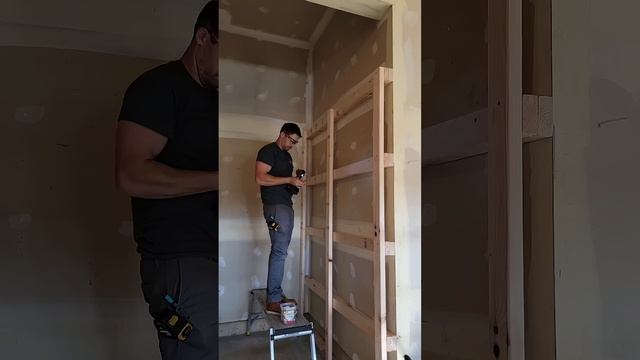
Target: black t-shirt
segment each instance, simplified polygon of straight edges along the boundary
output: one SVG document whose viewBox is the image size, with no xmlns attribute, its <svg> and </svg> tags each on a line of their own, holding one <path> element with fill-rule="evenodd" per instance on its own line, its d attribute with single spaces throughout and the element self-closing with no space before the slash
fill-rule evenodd
<svg viewBox="0 0 640 360">
<path fill-rule="evenodd" d="M 143 74 L 130 85 L 125 94 L 119 119 L 135 122 L 168 138 L 166 145 L 154 160 L 177 169 L 209 171 L 218 171 L 218 90 L 202 88 L 191 76 L 181 61 L 175 61 L 157 67 Z M 138 248 L 143 257 L 170 258 L 185 256 L 202 256 L 211 257 L 217 260 L 218 246 L 218 191 L 166 199 L 152 199 L 132 198 L 132 209 L 134 233 Z"/>
<path fill-rule="evenodd" d="M 277 177 L 291 177 L 293 172 L 293 163 L 291 155 L 287 151 L 280 149 L 276 143 L 270 143 L 260 149 L 257 156 L 257 160 L 271 166 L 272 167 L 268 174 Z M 270 205 L 282 204 L 292 206 L 292 194 L 287 189 L 287 184 L 273 186 L 261 186 L 261 196 L 263 204 Z"/>
</svg>

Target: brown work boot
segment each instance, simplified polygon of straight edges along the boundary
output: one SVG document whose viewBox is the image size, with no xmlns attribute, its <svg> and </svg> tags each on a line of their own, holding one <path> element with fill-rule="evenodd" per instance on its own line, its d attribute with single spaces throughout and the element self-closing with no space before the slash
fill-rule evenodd
<svg viewBox="0 0 640 360">
<path fill-rule="evenodd" d="M 274 315 L 281 315 L 281 313 L 280 302 L 268 302 L 266 306 L 265 311 L 267 314 Z"/>
</svg>

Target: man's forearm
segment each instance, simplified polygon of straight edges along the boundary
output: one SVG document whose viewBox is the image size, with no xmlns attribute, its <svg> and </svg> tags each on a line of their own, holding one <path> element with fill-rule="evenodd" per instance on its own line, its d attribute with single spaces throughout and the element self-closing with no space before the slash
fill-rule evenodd
<svg viewBox="0 0 640 360">
<path fill-rule="evenodd" d="M 290 177 L 278 177 L 267 174 L 263 174 L 257 179 L 257 183 L 262 186 L 275 186 L 279 185 L 288 184 L 290 183 Z"/>
<path fill-rule="evenodd" d="M 157 199 L 170 198 L 189 195 L 211 191 L 218 190 L 218 173 L 210 171 L 200 171 L 182 170 L 171 167 L 153 160 L 147 160 L 134 172 L 119 175 L 118 180 L 120 187 L 132 196 L 142 198 Z"/>
</svg>

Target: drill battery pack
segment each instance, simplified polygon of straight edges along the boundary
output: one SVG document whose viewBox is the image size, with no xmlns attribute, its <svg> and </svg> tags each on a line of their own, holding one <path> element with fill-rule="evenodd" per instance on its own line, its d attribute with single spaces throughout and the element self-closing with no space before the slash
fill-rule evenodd
<svg viewBox="0 0 640 360">
<path fill-rule="evenodd" d="M 193 330 L 192 325 L 188 321 L 175 311 L 171 309 L 167 309 L 154 318 L 154 323 L 159 332 L 166 336 L 176 338 L 181 341 L 185 341 Z"/>
<path fill-rule="evenodd" d="M 298 195 L 299 193 L 299 188 L 295 186 L 288 184 L 287 185 L 287 191 L 291 193 L 293 195 Z M 297 169 L 299 170 L 296 170 L 296 177 L 301 180 L 305 180 L 304 179 L 306 176 L 306 171 L 301 169 Z"/>
</svg>

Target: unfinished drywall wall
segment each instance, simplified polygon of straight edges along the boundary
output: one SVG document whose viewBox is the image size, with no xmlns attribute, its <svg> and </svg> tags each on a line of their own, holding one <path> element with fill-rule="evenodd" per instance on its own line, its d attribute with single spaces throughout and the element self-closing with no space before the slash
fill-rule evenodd
<svg viewBox="0 0 640 360">
<path fill-rule="evenodd" d="M 135 251 L 128 198 L 114 188 L 113 155 L 116 122 L 123 94 L 130 82 L 160 61 L 69 50 L 2 46 L 0 50 L 2 93 L 0 100 L 0 137 L 1 161 L 3 165 L 0 195 L 0 234 L 4 247 L 0 255 L 1 270 L 0 314 L 2 318 L 0 346 L 4 358 L 37 359 L 65 359 L 80 358 L 103 359 L 154 359 L 159 357 L 156 334 L 140 289 L 138 256 Z"/>
<path fill-rule="evenodd" d="M 425 167 L 423 174 L 423 198 L 422 221 L 424 242 L 423 250 L 426 255 L 423 259 L 423 283 L 425 288 L 433 290 L 423 298 L 423 339 L 424 355 L 436 359 L 445 359 L 449 356 L 464 359 L 489 359 L 490 338 L 486 327 L 490 325 L 487 312 L 489 296 L 486 235 L 487 231 L 487 158 L 485 154 L 471 158 Z M 551 138 L 523 145 L 525 225 L 525 275 L 527 307 L 527 358 L 538 359 L 553 359 L 555 351 L 553 297 L 553 243 L 551 206 L 552 202 L 552 143 Z"/>
<path fill-rule="evenodd" d="M 222 133 L 221 136 L 233 136 L 220 138 L 219 153 L 220 167 L 220 208 L 219 223 L 220 229 L 219 262 L 220 266 L 219 285 L 220 306 L 219 313 L 221 323 L 231 323 L 248 319 L 249 290 L 266 287 L 269 254 L 271 247 L 268 230 L 263 217 L 259 186 L 255 182 L 254 170 L 257 153 L 260 148 L 277 137 L 279 128 L 270 129 L 273 136 L 269 137 L 267 133 L 253 133 L 247 132 L 245 138 L 240 138 L 237 133 Z M 299 293 L 300 269 L 300 224 L 297 220 L 289 248 L 282 288 L 288 296 L 297 298 Z M 295 147 L 291 152 L 294 162 L 294 167 L 300 167 L 301 152 Z M 294 209 L 299 219 L 300 209 L 299 198 L 294 196 Z M 233 328 L 224 327 L 223 335 L 234 334 Z M 220 123 L 229 123 L 229 119 L 223 117 Z"/>
<path fill-rule="evenodd" d="M 439 165 L 425 167 L 422 174 L 422 189 L 423 283 L 425 293 L 422 312 L 423 330 L 423 358 L 445 359 L 449 356 L 462 359 L 489 359 L 487 352 L 490 340 L 488 331 L 489 287 L 489 272 L 486 255 L 488 250 L 487 235 L 487 156 L 483 155 Z"/>
<path fill-rule="evenodd" d="M 257 37 L 276 39 L 277 38 L 283 39 L 287 38 L 293 43 L 303 43 L 310 39 L 326 8 L 306 1 L 294 0 L 255 0 L 250 2 L 242 1 L 221 1 L 220 5 L 222 20 L 229 14 L 232 18 L 221 24 L 223 29 L 253 34 Z"/>
<path fill-rule="evenodd" d="M 192 37 L 194 22 L 200 9 L 208 0 L 197 0 L 182 2 L 167 0 L 144 0 L 132 2 L 123 0 L 97 1 L 69 0 L 62 6 L 58 3 L 39 0 L 7 0 L 0 3 L 0 42 L 6 45 L 17 46 L 50 47 L 106 53 L 147 58 L 170 60 L 180 57 Z"/>
<path fill-rule="evenodd" d="M 640 250 L 638 220 L 640 216 L 640 193 L 638 189 L 640 170 L 637 165 L 640 151 L 636 135 L 640 133 L 640 72 L 637 65 L 640 61 L 640 48 L 636 45 L 640 25 L 636 16 L 640 11 L 638 2 L 594 0 L 586 4 L 580 1 L 553 2 L 553 80 L 555 132 L 554 157 L 554 209 L 557 351 L 558 359 L 636 359 L 640 353 L 639 315 L 637 307 L 640 302 L 640 287 L 636 279 L 640 269 L 636 256 Z"/>
<path fill-rule="evenodd" d="M 487 104 L 487 36 L 486 32 L 487 16 L 487 2 L 465 1 L 463 2 L 437 2 L 425 4 L 423 15 L 426 20 L 422 29 L 422 34 L 426 48 L 423 54 L 422 64 L 423 78 L 423 109 L 427 110 L 423 117 L 423 128 L 485 108 Z M 458 11 L 462 5 L 467 11 L 462 12 Z"/>
<path fill-rule="evenodd" d="M 285 46 L 271 42 L 261 41 L 248 37 L 224 32 L 220 33 L 220 84 L 219 99 L 221 112 L 261 116 L 301 123 L 305 123 L 305 103 L 307 50 Z"/>
<path fill-rule="evenodd" d="M 348 13 L 337 11 L 333 16 L 325 31 L 314 47 L 312 60 L 314 85 L 314 96 L 313 119 L 317 119 L 347 91 L 380 66 L 391 67 L 391 54 L 390 50 L 391 22 L 386 18 L 378 22 L 362 17 Z"/>
<path fill-rule="evenodd" d="M 490 340 L 489 303 L 489 285 L 487 217 L 488 198 L 487 159 L 486 155 L 423 168 L 422 177 L 422 262 L 423 276 L 422 323 L 423 357 L 431 359 L 489 359 Z M 485 2 L 468 1 L 463 5 L 470 11 L 458 12 L 460 4 L 444 3 L 433 3 L 425 7 L 423 34 L 426 46 L 423 52 L 423 111 L 422 124 L 425 128 L 487 107 L 487 43 L 486 35 L 487 6 Z M 465 134 L 451 134 L 452 137 Z"/>
</svg>

